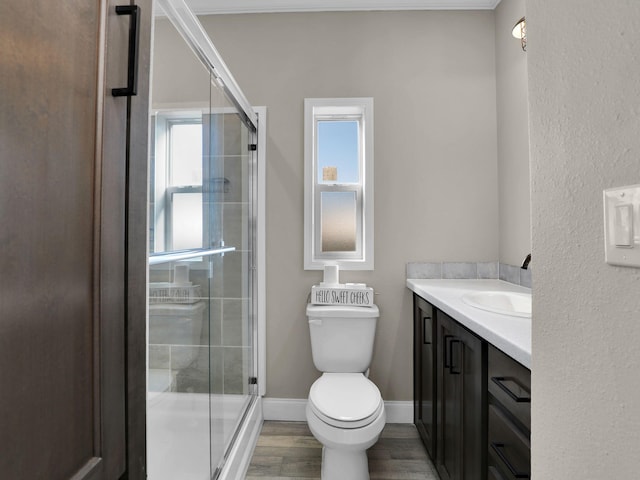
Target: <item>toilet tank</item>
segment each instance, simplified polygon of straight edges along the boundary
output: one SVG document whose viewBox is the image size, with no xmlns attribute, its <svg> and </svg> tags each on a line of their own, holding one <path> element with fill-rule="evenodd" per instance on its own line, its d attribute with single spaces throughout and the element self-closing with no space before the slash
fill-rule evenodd
<svg viewBox="0 0 640 480">
<path fill-rule="evenodd" d="M 338 373 L 352 373 L 365 372 L 370 365 L 372 357 L 376 326 L 379 313 L 377 305 L 370 307 L 336 306 L 313 305 L 309 304 L 307 308 L 307 314 L 309 325 L 313 360 L 316 368 L 321 372 Z"/>
</svg>

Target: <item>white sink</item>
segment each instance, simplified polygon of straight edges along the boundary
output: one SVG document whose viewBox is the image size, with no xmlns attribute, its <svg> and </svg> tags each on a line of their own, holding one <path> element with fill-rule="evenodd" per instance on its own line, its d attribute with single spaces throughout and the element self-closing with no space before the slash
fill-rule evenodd
<svg viewBox="0 0 640 480">
<path fill-rule="evenodd" d="M 502 291 L 480 291 L 467 293 L 462 296 L 463 302 L 473 307 L 492 312 L 502 314 L 520 317 L 531 318 L 531 294 Z"/>
</svg>

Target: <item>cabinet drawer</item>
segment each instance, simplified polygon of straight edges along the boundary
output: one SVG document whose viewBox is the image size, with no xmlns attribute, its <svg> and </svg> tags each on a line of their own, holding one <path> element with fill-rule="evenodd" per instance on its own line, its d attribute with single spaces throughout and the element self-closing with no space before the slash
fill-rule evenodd
<svg viewBox="0 0 640 480">
<path fill-rule="evenodd" d="M 488 390 L 523 426 L 528 436 L 531 426 L 531 412 L 530 407 L 531 403 L 531 382 L 529 370 L 494 347 L 490 345 L 488 355 Z"/>
<path fill-rule="evenodd" d="M 495 478 L 507 480 L 518 479 L 530 479 L 530 442 L 496 405 L 489 405 L 488 434 L 489 471 Z"/>
<path fill-rule="evenodd" d="M 493 464 L 491 457 L 489 461 L 488 474 L 488 480 L 506 480 L 506 479 L 500 472 L 495 465 L 491 465 Z"/>
</svg>

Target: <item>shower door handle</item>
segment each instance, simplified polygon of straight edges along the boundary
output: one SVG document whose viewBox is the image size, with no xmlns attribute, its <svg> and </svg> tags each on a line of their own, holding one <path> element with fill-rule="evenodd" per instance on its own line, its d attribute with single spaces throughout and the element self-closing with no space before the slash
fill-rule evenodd
<svg viewBox="0 0 640 480">
<path fill-rule="evenodd" d="M 127 86 L 123 88 L 112 88 L 112 94 L 114 97 L 125 96 L 133 96 L 137 95 L 138 59 L 139 34 L 140 16 L 140 7 L 136 5 L 121 5 L 115 7 L 116 15 L 131 15 L 129 32 L 127 82 Z"/>
</svg>

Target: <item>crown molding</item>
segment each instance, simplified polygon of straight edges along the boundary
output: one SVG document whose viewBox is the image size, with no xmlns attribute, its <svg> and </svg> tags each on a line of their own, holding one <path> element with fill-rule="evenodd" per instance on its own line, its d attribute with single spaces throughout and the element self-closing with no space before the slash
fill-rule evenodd
<svg viewBox="0 0 640 480">
<path fill-rule="evenodd" d="M 259 13 L 306 12 L 337 11 L 386 11 L 409 10 L 493 10 L 502 0 L 186 0 L 189 6 L 196 15 L 218 14 Z"/>
</svg>

